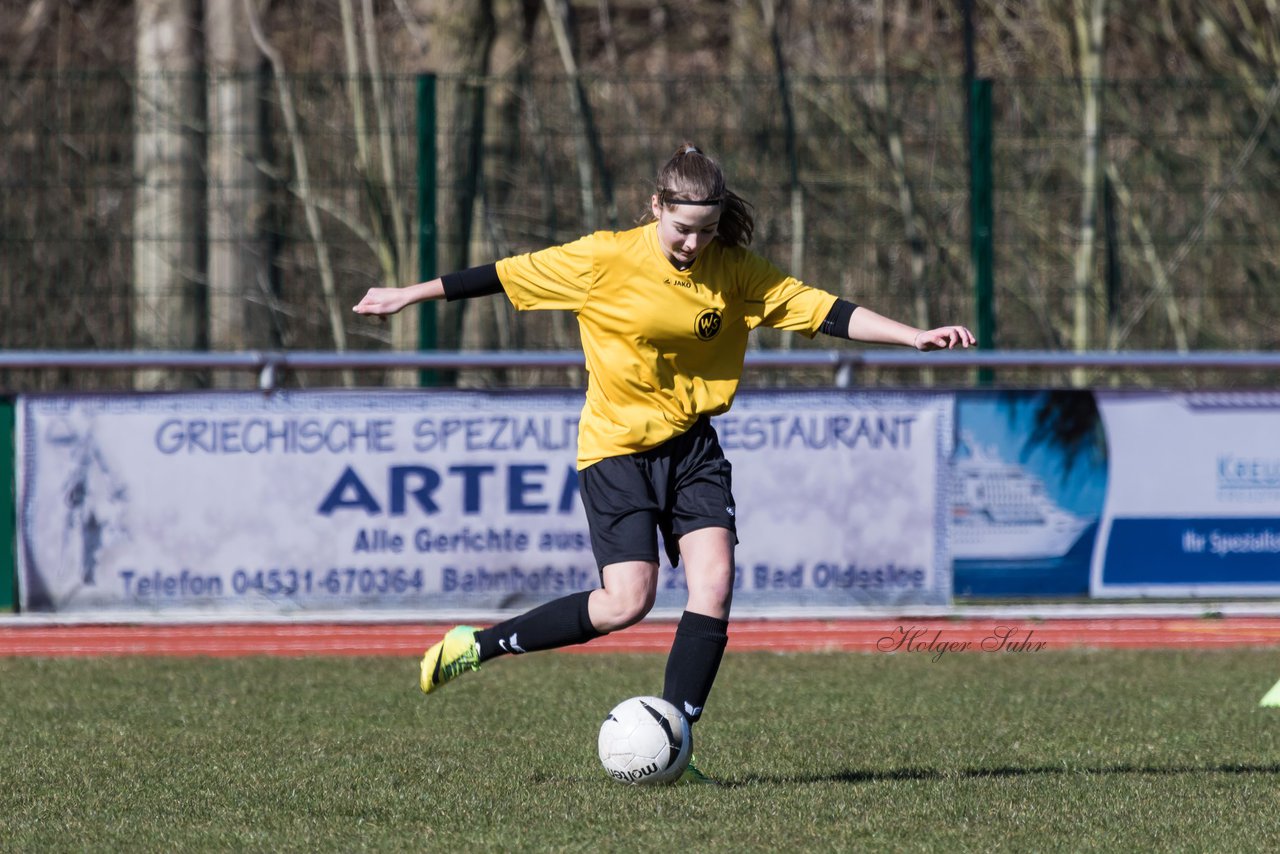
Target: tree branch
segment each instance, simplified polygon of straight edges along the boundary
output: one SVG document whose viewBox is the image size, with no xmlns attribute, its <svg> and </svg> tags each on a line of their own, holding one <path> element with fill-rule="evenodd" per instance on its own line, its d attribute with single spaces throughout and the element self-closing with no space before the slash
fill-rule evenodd
<svg viewBox="0 0 1280 854">
<path fill-rule="evenodd" d="M 345 329 L 345 313 L 338 304 L 335 280 L 316 205 L 312 198 L 307 157 L 299 131 L 296 111 L 291 94 L 284 80 L 284 66 L 282 56 L 265 38 L 253 0 L 244 0 L 244 7 L 254 41 L 271 66 L 285 120 L 293 158 L 298 177 L 297 192 L 303 201 L 306 220 L 316 253 L 322 291 L 326 303 L 335 349 L 340 352 L 347 349 Z M 344 370 L 342 374 L 344 385 L 355 386 L 354 371 Z"/>
</svg>

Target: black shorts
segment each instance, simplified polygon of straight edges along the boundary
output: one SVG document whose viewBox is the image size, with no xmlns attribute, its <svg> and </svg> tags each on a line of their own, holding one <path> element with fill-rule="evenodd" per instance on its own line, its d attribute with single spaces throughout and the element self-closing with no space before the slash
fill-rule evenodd
<svg viewBox="0 0 1280 854">
<path fill-rule="evenodd" d="M 703 417 L 690 430 L 648 451 L 600 460 L 579 473 L 579 485 L 588 521 L 592 545 L 598 567 L 626 561 L 658 562 L 657 533 L 661 532 L 666 553 L 674 567 L 679 559 L 678 539 L 688 532 L 716 526 L 728 529 L 736 542 L 735 505 L 731 490 L 731 469 L 708 418 Z"/>
</svg>

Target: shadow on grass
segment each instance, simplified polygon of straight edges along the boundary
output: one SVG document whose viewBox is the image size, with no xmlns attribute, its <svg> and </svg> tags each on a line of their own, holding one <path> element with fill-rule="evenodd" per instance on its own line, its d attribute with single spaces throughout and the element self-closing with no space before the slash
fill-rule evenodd
<svg viewBox="0 0 1280 854">
<path fill-rule="evenodd" d="M 855 784 L 900 781 L 949 781 L 954 780 L 1015 778 L 1048 775 L 1137 775 L 1170 776 L 1208 774 L 1280 774 L 1280 764 L 1174 765 L 1170 766 L 1125 764 L 1096 766 L 1010 766 L 958 769 L 904 768 L 875 771 L 852 769 L 825 775 L 789 775 L 785 776 L 749 775 L 730 781 L 722 781 L 723 785 L 732 786 L 764 784 L 844 783 Z"/>
</svg>

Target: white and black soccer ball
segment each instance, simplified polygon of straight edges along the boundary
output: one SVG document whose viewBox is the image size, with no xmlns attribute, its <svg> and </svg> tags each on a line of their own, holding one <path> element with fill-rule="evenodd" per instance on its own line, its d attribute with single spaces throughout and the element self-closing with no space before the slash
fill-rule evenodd
<svg viewBox="0 0 1280 854">
<path fill-rule="evenodd" d="M 640 696 L 624 700 L 612 709 L 600 728 L 598 743 L 599 757 L 606 771 L 617 781 L 632 784 L 655 784 L 672 782 L 680 777 L 689 763 L 692 750 L 692 738 L 689 722 L 674 705 L 657 697 Z"/>
</svg>

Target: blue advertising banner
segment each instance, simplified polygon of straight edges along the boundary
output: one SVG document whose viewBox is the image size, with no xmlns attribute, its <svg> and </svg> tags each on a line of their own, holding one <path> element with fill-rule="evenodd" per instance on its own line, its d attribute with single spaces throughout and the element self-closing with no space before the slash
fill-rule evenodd
<svg viewBox="0 0 1280 854">
<path fill-rule="evenodd" d="M 600 583 L 578 491 L 575 455 L 581 392 L 333 392 L 24 397 L 18 405 L 19 600 L 24 611 L 271 613 L 396 608 L 439 619 L 509 612 Z M 950 394 L 743 392 L 732 412 L 713 420 L 733 469 L 740 534 L 735 613 L 772 613 L 782 606 L 811 613 L 879 604 L 945 604 L 951 595 L 945 493 L 953 431 Z M 657 609 L 677 612 L 685 601 L 682 569 L 663 564 Z"/>
<path fill-rule="evenodd" d="M 956 411 L 958 439 L 952 466 L 952 525 L 950 539 L 954 561 L 955 595 L 976 597 L 1087 596 L 1089 588 L 1090 563 L 1106 488 L 1107 448 L 1093 393 L 1086 390 L 958 391 Z"/>
<path fill-rule="evenodd" d="M 1091 588 L 1095 596 L 1274 596 L 1280 594 L 1280 395 L 1272 393 L 1098 393 L 1099 404 L 1111 449 L 1112 462 L 1105 506 L 1092 561 Z"/>
</svg>

